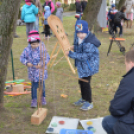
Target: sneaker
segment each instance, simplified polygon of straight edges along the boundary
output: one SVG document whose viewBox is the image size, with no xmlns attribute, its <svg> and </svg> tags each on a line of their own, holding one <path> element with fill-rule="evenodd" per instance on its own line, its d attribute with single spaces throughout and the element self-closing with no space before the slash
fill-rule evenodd
<svg viewBox="0 0 134 134">
<path fill-rule="evenodd" d="M 124 35 L 120 34 L 119 37 L 122 37 Z"/>
<path fill-rule="evenodd" d="M 93 103 L 85 102 L 81 108 L 79 109 L 84 110 L 85 110 L 85 111 L 93 108 Z"/>
<path fill-rule="evenodd" d="M 76 106 L 81 106 L 83 103 L 84 105 L 84 102 L 86 101 L 82 100 L 82 98 L 77 101 L 78 102 L 72 103 Z"/>
<path fill-rule="evenodd" d="M 46 101 L 45 97 L 42 97 L 42 105 L 46 105 L 47 104 Z"/>
<path fill-rule="evenodd" d="M 31 102 L 31 108 L 36 108 L 37 106 L 37 99 L 33 99 Z"/>
</svg>

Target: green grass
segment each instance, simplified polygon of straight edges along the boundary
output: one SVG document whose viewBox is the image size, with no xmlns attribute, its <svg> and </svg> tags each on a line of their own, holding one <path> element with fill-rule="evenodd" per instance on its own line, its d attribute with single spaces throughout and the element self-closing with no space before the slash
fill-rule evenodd
<svg viewBox="0 0 134 134">
<path fill-rule="evenodd" d="M 49 77 L 46 81 L 46 92 L 47 104 L 46 108 L 49 110 L 47 117 L 40 126 L 35 126 L 31 125 L 30 120 L 31 116 L 36 109 L 31 109 L 30 106 L 31 99 L 31 95 L 27 95 L 14 97 L 5 97 L 4 106 L 5 104 L 5 110 L 0 112 L 0 133 L 3 134 L 44 134 L 53 116 L 64 116 L 74 118 L 84 119 L 91 118 L 101 117 L 109 114 L 108 108 L 109 106 L 109 102 L 113 97 L 120 81 L 122 76 L 125 72 L 124 56 L 119 52 L 119 49 L 114 42 L 113 47 L 109 57 L 106 56 L 109 45 L 109 35 L 106 33 L 100 33 L 100 32 L 95 35 L 101 40 L 102 44 L 99 49 L 100 53 L 100 69 L 99 73 L 93 76 L 92 81 L 92 93 L 94 105 L 94 109 L 84 112 L 80 110 L 79 111 L 79 107 L 75 107 L 71 104 L 80 98 L 79 87 L 77 80 L 50 72 L 49 73 Z M 27 68 L 20 63 L 19 59 L 21 54 L 23 50 L 27 45 L 26 34 L 26 30 L 25 26 L 20 26 L 22 27 L 17 27 L 17 32 L 20 38 L 14 39 L 12 48 L 13 52 L 14 60 L 15 75 L 17 79 L 24 79 L 28 82 L 27 75 Z M 69 34 L 69 38 L 70 44 L 73 44 L 73 40 L 75 20 L 74 17 L 65 17 L 64 20 L 64 25 L 65 31 Z M 70 69 L 68 64 L 64 58 L 60 63 L 50 69 L 61 72 L 77 77 L 77 74 L 73 75 Z M 131 42 L 133 44 L 133 38 L 134 32 L 129 29 L 124 29 L 124 37 L 126 38 L 126 42 L 121 43 L 126 47 L 126 50 L 129 50 Z M 47 47 L 49 54 L 50 54 L 57 40 L 56 38 L 52 37 Z M 11 80 L 12 78 L 11 60 L 9 57 L 7 80 Z M 60 95 L 61 93 L 67 94 L 69 98 L 65 99 L 61 98 Z M 58 60 L 63 54 L 61 51 L 57 59 Z M 41 35 L 42 41 L 44 36 Z M 70 61 L 74 64 L 73 60 Z M 40 32 L 43 30 L 40 28 Z M 81 126 L 78 127 L 81 128 Z"/>
</svg>

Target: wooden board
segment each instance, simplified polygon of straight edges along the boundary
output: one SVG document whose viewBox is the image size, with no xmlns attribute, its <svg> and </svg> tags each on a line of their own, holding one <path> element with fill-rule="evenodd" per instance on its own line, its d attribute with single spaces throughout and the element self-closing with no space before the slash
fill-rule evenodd
<svg viewBox="0 0 134 134">
<path fill-rule="evenodd" d="M 67 51 L 70 51 L 70 48 L 71 46 L 67 37 L 65 33 L 63 25 L 61 21 L 57 16 L 51 15 L 48 19 L 48 23 L 50 27 L 56 36 L 63 52 L 66 59 L 73 73 L 75 74 L 75 70 L 70 61 L 68 56 L 66 54 Z M 55 47 L 54 50 L 55 52 Z"/>
<path fill-rule="evenodd" d="M 46 118 L 46 115 L 47 115 L 47 111 L 49 111 L 46 109 L 45 108 L 39 108 L 39 113 L 38 113 L 38 110 L 31 116 L 31 124 L 33 124 L 33 125 L 40 125 L 44 119 Z M 38 113 L 38 114 L 37 113 Z"/>
<path fill-rule="evenodd" d="M 13 89 L 13 92 L 24 92 L 24 85 L 22 84 L 14 84 L 16 85 L 12 85 Z"/>
<path fill-rule="evenodd" d="M 125 39 L 123 38 L 116 38 L 113 40 L 118 41 L 125 41 Z M 112 40 L 112 38 L 108 38 L 111 40 Z"/>
<path fill-rule="evenodd" d="M 60 19 L 57 17 L 53 15 L 51 15 L 48 19 L 48 23 L 50 27 L 56 36 L 58 40 L 64 51 L 65 53 L 65 51 L 69 51 L 71 46 L 69 41 L 65 33 L 63 25 Z"/>
</svg>

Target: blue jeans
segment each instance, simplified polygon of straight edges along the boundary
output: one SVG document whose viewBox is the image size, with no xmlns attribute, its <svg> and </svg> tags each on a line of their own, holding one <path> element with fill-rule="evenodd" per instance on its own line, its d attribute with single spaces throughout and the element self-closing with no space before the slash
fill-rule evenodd
<svg viewBox="0 0 134 134">
<path fill-rule="evenodd" d="M 31 82 L 32 84 L 31 93 L 32 99 L 37 99 L 37 88 L 39 87 L 39 82 Z M 43 86 L 42 96 L 45 97 L 45 83 L 43 81 Z M 40 82 L 41 85 L 42 83 L 42 82 Z M 42 85 L 41 86 L 42 88 Z"/>
<path fill-rule="evenodd" d="M 118 118 L 114 117 L 110 115 L 111 116 L 108 116 L 104 117 L 103 121 L 102 122 L 102 126 L 107 133 L 108 134 L 113 134 L 114 132 L 113 133 L 113 128 L 115 124 L 118 120 Z"/>
<path fill-rule="evenodd" d="M 36 21 L 34 23 L 34 30 L 38 31 L 39 33 L 39 18 L 40 17 L 36 16 Z"/>
</svg>

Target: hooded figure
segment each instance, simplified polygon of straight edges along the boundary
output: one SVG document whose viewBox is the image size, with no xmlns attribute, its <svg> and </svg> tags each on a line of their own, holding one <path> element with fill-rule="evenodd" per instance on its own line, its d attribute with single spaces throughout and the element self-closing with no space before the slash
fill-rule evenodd
<svg viewBox="0 0 134 134">
<path fill-rule="evenodd" d="M 44 16 L 45 20 L 44 21 L 44 25 L 48 25 L 48 24 L 47 20 L 50 15 L 51 15 L 51 11 L 49 6 L 45 6 L 44 8 L 45 12 Z"/>
<path fill-rule="evenodd" d="M 21 14 L 21 20 L 22 20 L 26 23 L 32 23 L 36 21 L 36 16 L 38 13 L 38 8 L 30 2 L 25 2 L 27 3 L 23 6 Z"/>
</svg>

